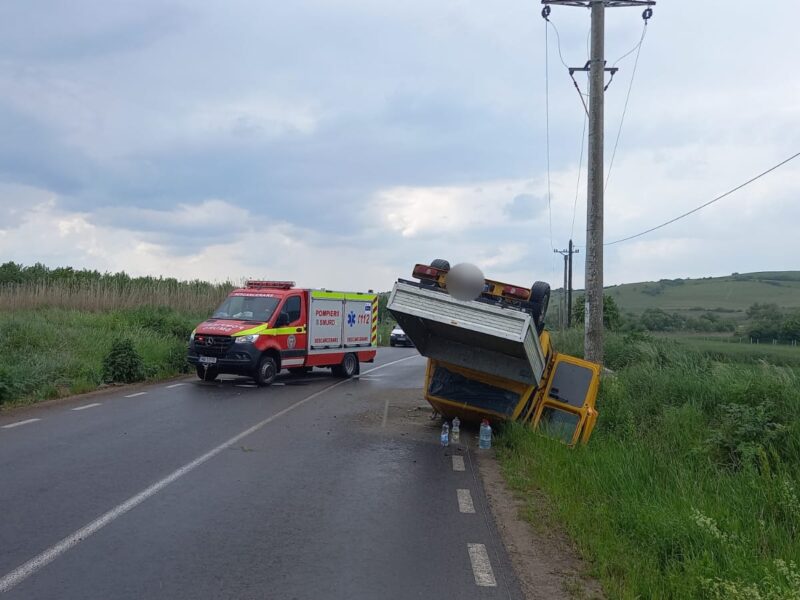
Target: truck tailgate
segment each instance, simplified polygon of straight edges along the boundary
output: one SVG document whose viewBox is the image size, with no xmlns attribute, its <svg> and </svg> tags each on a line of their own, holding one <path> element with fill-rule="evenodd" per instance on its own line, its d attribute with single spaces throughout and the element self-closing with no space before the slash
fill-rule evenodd
<svg viewBox="0 0 800 600">
<path fill-rule="evenodd" d="M 387 308 L 423 356 L 531 385 L 537 385 L 541 379 L 545 368 L 545 359 L 532 318 L 527 312 L 479 301 L 460 301 L 441 290 L 403 281 L 395 283 Z"/>
</svg>

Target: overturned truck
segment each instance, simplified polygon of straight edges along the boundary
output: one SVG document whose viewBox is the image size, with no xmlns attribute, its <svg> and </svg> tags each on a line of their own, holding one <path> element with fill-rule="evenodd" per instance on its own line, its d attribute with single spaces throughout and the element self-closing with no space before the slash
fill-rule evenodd
<svg viewBox="0 0 800 600">
<path fill-rule="evenodd" d="M 440 258 L 429 265 L 419 264 L 414 267 L 413 277 L 420 281 L 398 280 L 392 291 L 387 308 L 422 355 L 428 358 L 425 385 L 425 398 L 444 417 L 458 417 L 465 421 L 479 421 L 486 418 L 493 422 L 511 420 L 524 422 L 570 445 L 587 442 L 597 419 L 595 404 L 599 382 L 600 368 L 597 364 L 556 352 L 544 327 L 544 320 L 550 294 L 549 284 L 537 281 L 530 289 L 486 279 L 481 294 L 473 300 L 459 300 L 446 291 L 450 264 Z"/>
</svg>

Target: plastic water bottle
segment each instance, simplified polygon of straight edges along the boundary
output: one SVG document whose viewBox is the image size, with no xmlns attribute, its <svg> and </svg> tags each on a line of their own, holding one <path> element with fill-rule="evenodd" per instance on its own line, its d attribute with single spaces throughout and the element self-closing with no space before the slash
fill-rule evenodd
<svg viewBox="0 0 800 600">
<path fill-rule="evenodd" d="M 457 417 L 455 417 L 452 422 L 452 443 L 458 443 L 460 439 L 460 419 Z"/>
<path fill-rule="evenodd" d="M 487 419 L 483 419 L 480 426 L 479 441 L 479 449 L 487 449 L 491 448 L 492 432 L 491 427 Z"/>
<path fill-rule="evenodd" d="M 442 426 L 440 439 L 441 443 L 441 446 L 445 447 L 449 446 L 449 433 L 450 431 L 449 424 L 446 420 Z"/>
</svg>

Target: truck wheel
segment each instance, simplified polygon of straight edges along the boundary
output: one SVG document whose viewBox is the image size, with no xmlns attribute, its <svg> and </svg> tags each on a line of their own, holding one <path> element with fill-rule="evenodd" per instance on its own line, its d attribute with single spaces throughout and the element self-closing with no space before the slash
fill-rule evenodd
<svg viewBox="0 0 800 600">
<path fill-rule="evenodd" d="M 532 285 L 531 292 L 530 301 L 533 305 L 531 313 L 538 332 L 541 332 L 544 327 L 544 323 L 550 298 L 550 285 L 545 282 L 537 281 Z"/>
<path fill-rule="evenodd" d="M 451 267 L 449 261 L 442 259 L 434 259 L 430 264 L 431 267 L 446 271 L 449 271 Z"/>
<path fill-rule="evenodd" d="M 210 367 L 205 367 L 197 364 L 196 369 L 197 375 L 201 380 L 210 382 L 215 380 L 218 377 L 219 373 L 218 369 Z"/>
<path fill-rule="evenodd" d="M 351 353 L 345 355 L 340 365 L 337 365 L 332 368 L 332 373 L 338 377 L 346 378 L 350 378 L 359 373 L 359 362 L 357 357 L 355 354 Z"/>
<path fill-rule="evenodd" d="M 272 356 L 266 355 L 261 358 L 261 359 L 257 368 L 254 379 L 258 385 L 263 387 L 271 385 L 274 381 L 277 375 L 277 365 L 275 360 Z"/>
</svg>

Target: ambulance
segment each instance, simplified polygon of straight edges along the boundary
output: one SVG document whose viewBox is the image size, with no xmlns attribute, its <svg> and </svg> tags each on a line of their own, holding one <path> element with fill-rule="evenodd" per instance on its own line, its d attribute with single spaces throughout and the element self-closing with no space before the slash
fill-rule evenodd
<svg viewBox="0 0 800 600">
<path fill-rule="evenodd" d="M 287 369 L 292 373 L 305 373 L 316 367 L 330 368 L 335 376 L 349 378 L 359 373 L 361 362 L 374 362 L 377 350 L 378 298 L 374 293 L 356 293 L 296 288 L 293 281 L 248 281 L 245 287 L 233 290 L 210 318 L 197 326 L 190 336 L 188 360 L 196 369 L 198 377 L 211 382 L 223 373 L 250 376 L 261 386 L 271 385 L 281 370 Z"/>
</svg>

